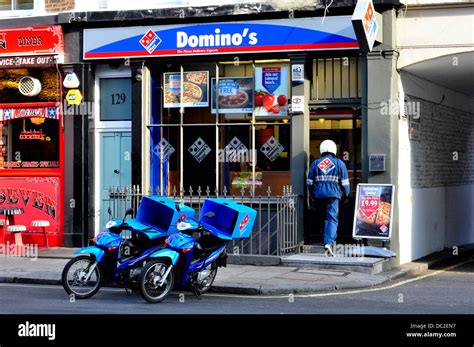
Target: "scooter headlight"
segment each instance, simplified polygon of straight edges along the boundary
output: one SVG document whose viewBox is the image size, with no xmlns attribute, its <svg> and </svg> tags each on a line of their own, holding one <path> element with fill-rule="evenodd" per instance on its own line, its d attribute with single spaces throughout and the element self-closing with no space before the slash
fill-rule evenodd
<svg viewBox="0 0 474 347">
<path fill-rule="evenodd" d="M 119 223 L 118 222 L 114 220 L 111 220 L 106 223 L 105 228 L 108 229 L 119 226 Z"/>
</svg>

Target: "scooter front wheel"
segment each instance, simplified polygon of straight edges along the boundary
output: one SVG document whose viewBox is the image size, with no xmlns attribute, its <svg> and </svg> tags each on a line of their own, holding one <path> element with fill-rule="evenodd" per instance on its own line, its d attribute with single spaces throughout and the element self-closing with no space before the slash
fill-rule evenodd
<svg viewBox="0 0 474 347">
<path fill-rule="evenodd" d="M 70 295 L 74 295 L 75 298 L 82 299 L 90 298 L 98 292 L 101 286 L 102 280 L 102 273 L 100 268 L 93 257 L 84 255 L 71 259 L 65 266 L 62 273 L 62 284 L 66 292 Z"/>
<path fill-rule="evenodd" d="M 156 260 L 154 261 L 148 262 L 141 272 L 139 282 L 140 293 L 145 300 L 151 303 L 158 303 L 164 300 L 169 294 L 173 288 L 174 284 L 174 274 L 172 270 L 168 272 L 169 266 L 163 260 Z"/>
</svg>

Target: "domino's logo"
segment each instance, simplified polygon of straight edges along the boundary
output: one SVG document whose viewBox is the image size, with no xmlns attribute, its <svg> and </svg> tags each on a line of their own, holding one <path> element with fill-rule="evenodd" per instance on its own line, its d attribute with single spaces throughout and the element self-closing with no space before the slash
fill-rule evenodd
<svg viewBox="0 0 474 347">
<path fill-rule="evenodd" d="M 325 174 L 327 174 L 335 168 L 335 164 L 328 158 L 326 158 L 317 165 L 320 170 Z"/>
<path fill-rule="evenodd" d="M 149 29 L 147 33 L 140 39 L 140 44 L 146 49 L 149 54 L 152 54 L 155 50 L 161 43 L 162 41 L 160 37 L 151 29 Z"/>
<path fill-rule="evenodd" d="M 239 226 L 239 229 L 242 230 L 247 223 L 248 223 L 249 219 L 248 213 L 241 222 Z"/>
</svg>

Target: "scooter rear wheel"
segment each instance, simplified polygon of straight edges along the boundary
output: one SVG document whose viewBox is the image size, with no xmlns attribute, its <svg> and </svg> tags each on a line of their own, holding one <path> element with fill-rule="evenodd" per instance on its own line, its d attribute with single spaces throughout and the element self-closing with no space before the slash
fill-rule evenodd
<svg viewBox="0 0 474 347">
<path fill-rule="evenodd" d="M 91 267 L 95 264 L 95 260 L 92 256 L 82 255 L 70 260 L 63 269 L 62 276 L 62 284 L 66 292 L 70 295 L 72 294 L 77 299 L 83 299 L 90 298 L 98 292 L 102 283 L 102 273 L 99 265 L 97 265 L 87 281 L 85 279 Z"/>
<path fill-rule="evenodd" d="M 164 300 L 170 293 L 174 286 L 174 273 L 171 269 L 163 280 L 163 278 L 170 266 L 161 260 L 156 260 L 154 261 L 148 262 L 141 272 L 139 282 L 140 293 L 145 300 L 151 303 L 158 303 Z"/>
</svg>

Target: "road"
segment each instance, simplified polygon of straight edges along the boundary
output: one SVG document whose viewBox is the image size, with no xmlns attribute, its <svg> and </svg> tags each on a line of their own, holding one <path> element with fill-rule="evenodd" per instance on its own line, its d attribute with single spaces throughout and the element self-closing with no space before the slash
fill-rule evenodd
<svg viewBox="0 0 474 347">
<path fill-rule="evenodd" d="M 128 296 L 123 289 L 111 288 L 102 288 L 96 296 L 90 299 L 71 302 L 61 286 L 53 286 L 18 284 L 0 284 L 0 314 L 91 314 L 95 313 L 110 314 L 215 314 L 379 314 L 474 314 L 474 261 L 472 259 L 446 271 L 430 271 L 426 276 L 410 279 L 402 279 L 381 287 L 335 293 L 278 297 L 243 296 L 209 293 L 199 300 L 191 293 L 174 293 L 162 303 L 153 305 L 145 302 L 138 293 Z"/>
</svg>

